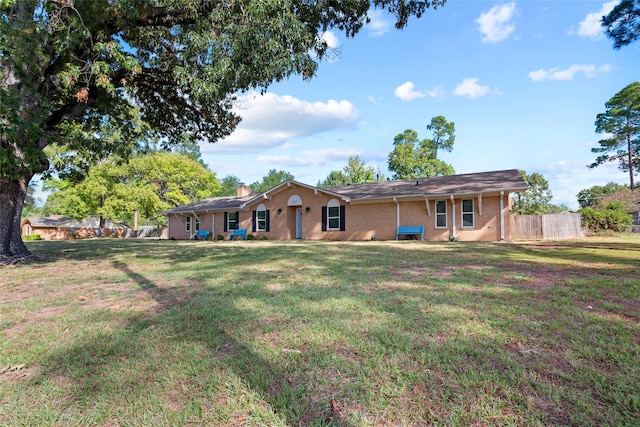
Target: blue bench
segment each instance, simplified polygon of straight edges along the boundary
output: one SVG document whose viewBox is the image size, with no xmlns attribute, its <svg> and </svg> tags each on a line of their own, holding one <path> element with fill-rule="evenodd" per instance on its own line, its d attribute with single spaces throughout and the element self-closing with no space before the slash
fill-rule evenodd
<svg viewBox="0 0 640 427">
<path fill-rule="evenodd" d="M 208 240 L 209 238 L 210 232 L 207 230 L 199 230 L 193 237 L 192 239 L 195 240 Z"/>
<path fill-rule="evenodd" d="M 399 226 L 397 231 L 396 240 L 400 240 L 400 235 L 420 235 L 421 240 L 424 240 L 424 226 Z"/>
<path fill-rule="evenodd" d="M 241 237 L 241 240 L 246 240 L 247 238 L 247 229 L 234 229 L 233 231 L 232 229 L 230 236 L 230 240 L 236 240 L 236 237 Z"/>
</svg>

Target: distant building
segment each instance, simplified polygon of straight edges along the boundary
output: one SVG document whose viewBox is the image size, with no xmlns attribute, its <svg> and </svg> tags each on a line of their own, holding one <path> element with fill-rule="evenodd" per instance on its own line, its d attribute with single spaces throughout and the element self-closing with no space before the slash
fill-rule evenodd
<svg viewBox="0 0 640 427">
<path fill-rule="evenodd" d="M 65 217 L 58 215 L 47 217 L 30 217 L 23 220 L 21 225 L 22 235 L 40 235 L 41 240 L 63 240 L 87 238 L 100 237 L 115 237 L 120 238 L 125 237 L 129 229 L 128 225 L 121 223 L 115 223 L 109 220 L 105 220 L 104 231 L 104 236 L 100 231 L 100 217 L 97 215 L 90 216 L 81 220 L 77 220 L 71 217 Z"/>
</svg>

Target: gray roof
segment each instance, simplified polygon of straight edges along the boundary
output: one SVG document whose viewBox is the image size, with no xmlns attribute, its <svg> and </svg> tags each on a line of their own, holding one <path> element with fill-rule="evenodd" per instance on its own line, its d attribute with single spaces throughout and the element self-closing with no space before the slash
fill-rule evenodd
<svg viewBox="0 0 640 427">
<path fill-rule="evenodd" d="M 465 174 L 408 180 L 392 181 L 385 181 L 374 183 L 317 188 L 321 192 L 340 197 L 350 202 L 363 203 L 370 201 L 398 198 L 423 198 L 492 193 L 525 191 L 528 187 L 520 173 L 515 169 L 498 171 Z M 287 181 L 263 193 L 250 195 L 242 197 L 222 197 L 206 199 L 161 212 L 162 214 L 203 212 L 212 211 L 228 211 L 236 209 L 244 209 L 255 201 L 263 199 L 264 194 L 277 192 L 293 182 Z M 294 182 L 295 184 L 312 189 L 316 187 Z"/>
<path fill-rule="evenodd" d="M 243 204 L 256 196 L 254 195 L 248 195 L 250 196 L 239 197 L 231 196 L 205 199 L 185 205 L 182 205 L 172 209 L 160 212 L 161 214 L 178 213 L 184 213 L 201 212 L 240 209 Z"/>
<path fill-rule="evenodd" d="M 56 227 L 61 224 L 74 219 L 71 217 L 41 217 L 28 217 L 27 219 L 32 226 L 37 227 Z"/>
<path fill-rule="evenodd" d="M 464 174 L 396 181 L 387 181 L 375 183 L 329 187 L 324 189 L 349 197 L 353 201 L 362 201 L 385 198 L 402 197 L 439 197 L 453 195 L 460 195 L 486 193 L 513 192 L 525 191 L 528 187 L 520 173 L 515 169 L 499 171 Z"/>
</svg>

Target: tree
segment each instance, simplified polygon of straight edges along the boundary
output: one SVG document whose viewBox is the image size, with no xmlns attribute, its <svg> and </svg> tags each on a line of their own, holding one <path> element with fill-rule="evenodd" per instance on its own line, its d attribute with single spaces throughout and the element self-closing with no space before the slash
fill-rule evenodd
<svg viewBox="0 0 640 427">
<path fill-rule="evenodd" d="M 433 137 L 428 140 L 428 149 L 433 151 L 429 157 L 435 159 L 437 158 L 438 150 L 443 150 L 448 152 L 452 151 L 455 140 L 455 122 L 448 122 L 444 116 L 437 116 L 432 118 L 430 123 L 427 127 L 427 129 L 433 132 Z"/>
<path fill-rule="evenodd" d="M 640 204 L 636 203 L 638 200 L 637 194 L 633 192 L 626 186 L 611 193 L 603 195 L 599 202 L 594 206 L 599 209 L 604 209 L 608 206 L 614 204 L 619 204 L 625 212 L 629 213 L 632 212 L 640 212 Z"/>
<path fill-rule="evenodd" d="M 41 198 L 35 197 L 36 189 L 34 182 L 30 182 L 28 187 L 26 196 L 22 215 L 22 219 L 35 215 L 41 215 L 41 207 L 38 207 L 38 204 L 42 203 Z"/>
<path fill-rule="evenodd" d="M 288 180 L 294 180 L 294 177 L 291 173 L 283 171 L 276 171 L 275 169 L 271 169 L 267 175 L 262 178 L 262 181 L 257 181 L 249 185 L 251 186 L 252 192 L 256 193 L 260 193 L 268 190 Z"/>
<path fill-rule="evenodd" d="M 629 188 L 634 191 L 634 176 L 640 169 L 640 82 L 634 82 L 625 87 L 605 103 L 606 111 L 597 115 L 595 124 L 597 133 L 605 133 L 610 136 L 599 141 L 600 146 L 590 149 L 595 153 L 602 153 L 589 167 L 594 168 L 607 162 L 618 161 L 620 170 L 629 172 Z"/>
<path fill-rule="evenodd" d="M 367 166 L 366 163 L 357 156 L 350 156 L 347 164 L 342 171 L 332 171 L 324 181 L 318 181 L 318 187 L 339 186 L 350 184 L 358 184 L 376 182 L 385 178 L 380 172 L 376 173 L 376 169 L 372 166 Z"/>
<path fill-rule="evenodd" d="M 316 74 L 318 58 L 322 59 L 329 49 L 321 34 L 331 28 L 337 28 L 352 38 L 368 21 L 367 14 L 372 7 L 387 10 L 395 16 L 397 29 L 405 27 L 411 15 L 419 17 L 429 8 L 443 5 L 445 0 L 418 1 L 390 0 L 352 2 L 288 0 L 265 2 L 232 0 L 223 2 L 180 0 L 159 3 L 153 0 L 70 1 L 54 0 L 1 0 L 0 6 L 0 256 L 21 256 L 29 253 L 20 236 L 20 219 L 29 182 L 34 175 L 46 171 L 50 165 L 44 150 L 50 144 L 66 144 L 70 150 L 93 152 L 100 149 L 101 140 L 93 135 L 102 123 L 110 122 L 125 130 L 132 120 L 131 110 L 135 105 L 154 136 L 172 143 L 186 132 L 196 139 L 214 141 L 231 133 L 241 119 L 232 110 L 236 94 L 253 89 L 265 90 L 273 82 L 298 74 L 308 80 Z M 81 132 L 86 138 L 69 138 Z"/>
<path fill-rule="evenodd" d="M 426 139 L 419 142 L 417 132 L 412 129 L 407 129 L 402 133 L 397 135 L 394 139 L 394 148 L 388 158 L 388 169 L 394 173 L 393 179 L 414 179 L 424 177 L 430 177 L 447 175 L 451 175 L 455 173 L 453 167 L 445 162 L 435 158 L 437 151 L 432 140 Z"/>
<path fill-rule="evenodd" d="M 627 45 L 640 38 L 640 0 L 622 0 L 614 7 L 608 15 L 602 17 L 601 24 L 603 26 L 608 37 L 614 40 L 614 48 L 619 49 L 623 46 Z"/>
<path fill-rule="evenodd" d="M 602 186 L 596 185 L 586 189 L 581 190 L 576 196 L 580 207 L 582 208 L 591 207 L 595 207 L 599 204 L 603 197 L 603 196 L 614 193 L 620 190 L 629 190 L 628 186 L 611 182 L 610 182 Z"/>
<path fill-rule="evenodd" d="M 529 174 L 521 170 L 520 173 L 529 187 L 524 193 L 516 193 L 514 197 L 514 203 L 512 209 L 513 213 L 523 215 L 536 215 L 554 213 L 569 209 L 563 205 L 556 206 L 550 203 L 553 197 L 548 182 L 542 174 L 536 172 Z"/>
<path fill-rule="evenodd" d="M 224 177 L 221 183 L 221 190 L 218 196 L 235 196 L 237 193 L 237 188 L 241 181 L 237 176 L 231 175 Z"/>
<path fill-rule="evenodd" d="M 349 178 L 341 171 L 335 170 L 330 172 L 324 180 L 318 181 L 317 186 L 320 187 L 324 187 L 341 186 L 349 184 Z"/>
<path fill-rule="evenodd" d="M 91 214 L 101 215 L 101 229 L 106 218 L 118 221 L 131 222 L 136 211 L 140 213 L 142 222 L 159 225 L 164 223 L 164 216 L 157 216 L 157 212 L 213 196 L 220 192 L 221 187 L 214 173 L 210 172 L 198 162 L 185 155 L 174 153 L 156 152 L 147 155 L 134 157 L 126 164 L 116 161 L 107 161 L 91 167 L 85 179 L 77 185 L 65 180 L 50 180 L 48 186 L 58 189 L 49 196 L 44 208 L 46 214 L 62 214 L 80 219 Z"/>
</svg>

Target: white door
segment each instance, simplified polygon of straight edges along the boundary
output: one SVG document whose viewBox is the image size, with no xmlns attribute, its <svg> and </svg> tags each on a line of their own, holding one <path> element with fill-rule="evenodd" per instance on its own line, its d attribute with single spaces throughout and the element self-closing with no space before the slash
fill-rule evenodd
<svg viewBox="0 0 640 427">
<path fill-rule="evenodd" d="M 302 208 L 297 208 L 296 211 L 296 239 L 302 239 Z"/>
</svg>

